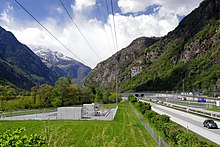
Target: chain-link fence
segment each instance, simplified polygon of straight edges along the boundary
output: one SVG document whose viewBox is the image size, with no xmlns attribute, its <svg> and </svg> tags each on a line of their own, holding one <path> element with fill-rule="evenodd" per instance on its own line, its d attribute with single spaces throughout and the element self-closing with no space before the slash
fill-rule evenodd
<svg viewBox="0 0 220 147">
<path fill-rule="evenodd" d="M 141 119 L 141 117 L 138 113 L 134 108 L 132 105 L 132 104 L 129 103 L 131 107 L 135 113 L 138 118 L 145 127 L 145 128 L 152 137 L 156 143 L 157 143 L 159 147 L 169 147 L 169 145 L 162 139 L 164 138 L 162 138 L 148 125 L 142 117 Z"/>
</svg>

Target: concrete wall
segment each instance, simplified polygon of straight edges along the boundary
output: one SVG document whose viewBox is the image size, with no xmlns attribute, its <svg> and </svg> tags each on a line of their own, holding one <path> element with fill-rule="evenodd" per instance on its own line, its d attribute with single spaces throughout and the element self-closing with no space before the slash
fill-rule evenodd
<svg viewBox="0 0 220 147">
<path fill-rule="evenodd" d="M 58 110 L 58 117 L 57 117 L 58 119 L 71 120 L 78 120 L 82 118 L 82 107 L 59 107 Z"/>
</svg>

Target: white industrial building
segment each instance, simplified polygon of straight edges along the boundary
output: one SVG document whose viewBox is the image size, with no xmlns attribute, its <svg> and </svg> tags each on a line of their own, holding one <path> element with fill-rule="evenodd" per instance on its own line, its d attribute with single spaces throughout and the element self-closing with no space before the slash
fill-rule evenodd
<svg viewBox="0 0 220 147">
<path fill-rule="evenodd" d="M 68 120 L 73 120 L 90 119 L 102 119 L 107 120 L 112 115 L 108 115 L 114 112 L 114 109 L 110 110 L 111 109 L 105 110 L 100 110 L 99 104 L 97 103 L 93 103 L 91 104 L 83 104 L 83 107 L 59 107 L 57 112 L 57 119 Z"/>
<path fill-rule="evenodd" d="M 60 119 L 71 120 L 75 119 L 73 120 L 78 120 L 82 119 L 82 107 L 59 107 L 58 110 L 57 118 Z"/>
</svg>

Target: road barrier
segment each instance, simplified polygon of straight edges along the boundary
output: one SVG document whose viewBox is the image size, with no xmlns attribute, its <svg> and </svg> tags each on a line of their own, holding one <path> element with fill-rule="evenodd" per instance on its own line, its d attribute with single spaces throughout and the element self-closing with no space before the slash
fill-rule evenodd
<svg viewBox="0 0 220 147">
<path fill-rule="evenodd" d="M 196 108 L 185 106 L 180 105 L 166 102 L 164 102 L 163 105 L 173 108 L 181 110 L 192 113 L 197 114 L 208 117 L 216 119 L 219 119 L 220 121 L 220 112 L 216 112 L 202 109 L 198 108 Z"/>
<path fill-rule="evenodd" d="M 211 110 L 206 110 L 199 108 L 195 108 L 187 106 L 180 105 L 172 103 L 159 101 L 152 101 L 151 99 L 151 102 L 155 103 L 159 103 L 165 106 L 176 109 L 187 112 L 203 116 L 212 118 L 220 120 L 220 112 L 210 111 Z M 142 101 L 146 101 L 146 99 L 142 99 L 144 100 L 139 100 Z M 147 101 L 149 101 L 148 99 Z"/>
</svg>

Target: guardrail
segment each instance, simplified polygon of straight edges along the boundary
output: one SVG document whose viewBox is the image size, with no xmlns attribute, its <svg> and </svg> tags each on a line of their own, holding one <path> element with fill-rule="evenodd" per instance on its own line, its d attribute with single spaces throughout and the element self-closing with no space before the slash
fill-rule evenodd
<svg viewBox="0 0 220 147">
<path fill-rule="evenodd" d="M 173 108 L 182 110 L 188 112 L 201 115 L 204 116 L 216 119 L 219 119 L 220 121 L 220 112 L 216 112 L 202 109 L 198 108 L 196 108 L 185 106 L 180 105 L 171 103 L 164 102 L 164 106 L 165 105 L 169 107 L 173 107 Z"/>
<path fill-rule="evenodd" d="M 191 113 L 197 114 L 208 117 L 220 120 L 220 112 L 216 112 L 202 109 L 198 108 L 195 108 L 187 106 L 180 105 L 167 102 L 161 102 L 163 101 L 155 102 L 157 101 L 152 101 L 150 102 L 159 103 L 165 106 L 172 108 L 178 109 L 182 111 L 185 111 Z M 143 98 L 142 100 L 144 100 Z"/>
</svg>

